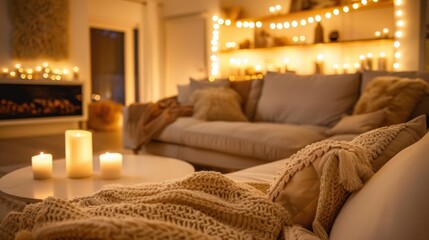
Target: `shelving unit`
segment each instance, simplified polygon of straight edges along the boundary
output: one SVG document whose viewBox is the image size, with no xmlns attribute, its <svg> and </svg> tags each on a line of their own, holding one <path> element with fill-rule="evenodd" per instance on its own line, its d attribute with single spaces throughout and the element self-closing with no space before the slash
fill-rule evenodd
<svg viewBox="0 0 429 240">
<path fill-rule="evenodd" d="M 372 3 L 353 10 L 350 3 L 348 6 L 350 11 L 328 19 L 323 16 L 328 12 L 332 13 L 336 9 L 341 10 L 347 5 L 291 13 L 252 19 L 241 19 L 236 21 L 255 23 L 259 20 L 262 24 L 262 28 L 238 28 L 234 26 L 225 26 L 220 29 L 219 44 L 219 59 L 220 73 L 223 77 L 242 74 L 250 68 L 262 68 L 261 72 L 270 71 L 280 71 L 287 65 L 288 70 L 293 70 L 300 74 L 309 74 L 314 73 L 314 64 L 318 56 L 323 56 L 324 73 L 329 74 L 347 72 L 353 72 L 359 70 L 355 65 L 360 64 L 362 56 L 370 56 L 372 63 L 373 69 L 377 70 L 379 66 L 378 61 L 380 54 L 387 63 L 387 70 L 391 70 L 391 64 L 394 58 L 393 35 L 394 30 L 393 1 L 389 0 L 383 1 L 381 0 L 377 3 Z M 256 31 L 265 30 L 271 37 L 280 37 L 289 40 L 284 46 L 269 45 L 261 48 L 254 48 Z M 313 43 L 314 35 L 315 21 L 303 25 L 299 22 L 318 15 L 322 17 L 322 25 L 324 29 L 325 43 Z M 228 41 L 239 43 L 247 39 L 252 42 L 251 47 L 244 49 L 227 49 L 223 48 Z M 280 24 L 286 22 L 290 23 L 297 20 L 299 26 L 286 29 L 270 29 L 270 24 Z M 332 42 L 328 41 L 329 32 L 336 30 L 340 32 L 340 37 L 338 41 Z M 391 30 L 385 37 L 374 37 L 375 31 L 381 31 L 386 28 Z M 295 36 L 304 36 L 305 40 L 301 45 L 290 40 Z M 287 64 L 282 60 L 288 59 Z"/>
</svg>

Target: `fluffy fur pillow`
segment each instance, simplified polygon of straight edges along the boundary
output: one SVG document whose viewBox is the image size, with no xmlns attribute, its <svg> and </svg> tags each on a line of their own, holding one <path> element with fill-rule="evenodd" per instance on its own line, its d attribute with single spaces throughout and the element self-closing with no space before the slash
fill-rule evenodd
<svg viewBox="0 0 429 240">
<path fill-rule="evenodd" d="M 238 93 L 233 90 L 229 88 L 208 88 L 204 89 L 200 89 L 196 90 L 192 93 L 190 97 L 190 101 L 194 106 L 194 117 L 202 120 L 215 121 L 247 121 L 247 119 L 244 115 L 241 108 L 241 98 Z"/>
<path fill-rule="evenodd" d="M 328 239 L 328 233 L 335 219 L 343 204 L 351 192 L 360 189 L 367 180 L 386 162 L 403 149 L 419 140 L 426 132 L 425 116 L 421 116 L 409 122 L 376 129 L 358 136 L 351 142 L 327 140 L 311 144 L 290 157 L 271 185 L 268 191 L 268 195 L 271 200 L 282 205 L 290 213 L 294 223 L 313 231 L 320 239 Z"/>
<path fill-rule="evenodd" d="M 424 80 L 416 79 L 403 78 L 392 76 L 387 76 L 383 77 L 378 77 L 368 84 L 355 106 L 353 114 L 360 114 L 372 112 L 385 108 L 387 108 L 385 118 L 382 124 L 384 126 L 406 122 L 409 118 L 411 112 L 424 95 L 429 90 L 429 85 Z"/>
</svg>

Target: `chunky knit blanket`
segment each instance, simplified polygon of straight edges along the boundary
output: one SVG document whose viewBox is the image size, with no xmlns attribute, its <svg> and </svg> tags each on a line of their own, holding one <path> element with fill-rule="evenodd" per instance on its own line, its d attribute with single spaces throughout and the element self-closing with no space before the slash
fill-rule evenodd
<svg viewBox="0 0 429 240">
<path fill-rule="evenodd" d="M 110 186 L 91 195 L 67 201 L 50 197 L 39 203 L 28 205 L 23 212 L 15 212 L 8 215 L 0 225 L 0 239 L 176 239 L 277 239 L 281 233 L 284 225 L 290 225 L 291 221 L 288 213 L 283 207 L 268 200 L 265 194 L 250 185 L 231 180 L 219 173 L 211 172 L 198 172 L 182 179 L 155 184 L 144 184 L 129 186 L 116 185 Z"/>
</svg>

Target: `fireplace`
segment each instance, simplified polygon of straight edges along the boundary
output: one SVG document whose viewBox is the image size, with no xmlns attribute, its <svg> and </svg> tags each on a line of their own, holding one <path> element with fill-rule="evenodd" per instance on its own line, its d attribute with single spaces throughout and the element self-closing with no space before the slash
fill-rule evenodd
<svg viewBox="0 0 429 240">
<path fill-rule="evenodd" d="M 39 118 L 66 117 L 70 116 L 79 117 L 83 115 L 82 83 L 78 82 L 73 82 L 42 80 L 14 80 L 0 81 L 0 120 L 30 119 Z"/>
</svg>

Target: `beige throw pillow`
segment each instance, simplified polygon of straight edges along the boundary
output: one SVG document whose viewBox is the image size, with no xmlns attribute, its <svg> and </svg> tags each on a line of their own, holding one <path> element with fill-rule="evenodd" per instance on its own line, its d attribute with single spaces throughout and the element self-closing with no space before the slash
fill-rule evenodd
<svg viewBox="0 0 429 240">
<path fill-rule="evenodd" d="M 377 111 L 373 112 L 355 115 L 347 115 L 343 116 L 341 120 L 332 128 L 327 130 L 326 134 L 330 135 L 341 134 L 358 134 L 363 133 L 376 128 L 380 127 L 385 117 L 386 109 L 382 109 Z"/>
<path fill-rule="evenodd" d="M 327 239 L 329 231 L 340 209 L 350 193 L 362 187 L 364 182 L 370 178 L 374 171 L 378 170 L 384 163 L 388 161 L 398 152 L 419 140 L 426 132 L 425 116 L 421 116 L 409 122 L 376 129 L 358 136 L 351 142 L 327 140 L 311 144 L 290 157 L 271 185 L 267 195 L 271 200 L 282 205 L 290 213 L 294 223 L 313 231 L 320 239 Z"/>
<path fill-rule="evenodd" d="M 291 156 L 270 187 L 268 195 L 271 200 L 282 205 L 291 215 L 294 224 L 299 224 L 310 230 L 314 231 L 316 235 L 323 239 L 327 239 L 327 234 L 342 204 L 346 199 L 349 193 L 362 187 L 363 183 L 372 176 L 373 172 L 370 164 L 367 158 L 366 150 L 360 146 L 345 142 L 329 140 L 325 140 L 308 146 Z"/>
<path fill-rule="evenodd" d="M 193 105 L 194 114 L 193 117 L 203 120 L 212 121 L 247 121 L 247 119 L 244 115 L 241 109 L 241 99 L 237 92 L 229 88 L 208 88 L 204 89 L 195 90 L 190 97 L 190 101 Z"/>
<path fill-rule="evenodd" d="M 425 93 L 429 89 L 429 85 L 424 80 L 416 79 L 403 78 L 392 76 L 386 76 L 382 77 L 378 77 L 371 81 L 366 87 L 355 106 L 353 114 L 361 114 L 376 111 L 387 107 L 386 116 L 382 124 L 384 126 L 406 122 L 415 106 L 421 99 Z"/>
</svg>

